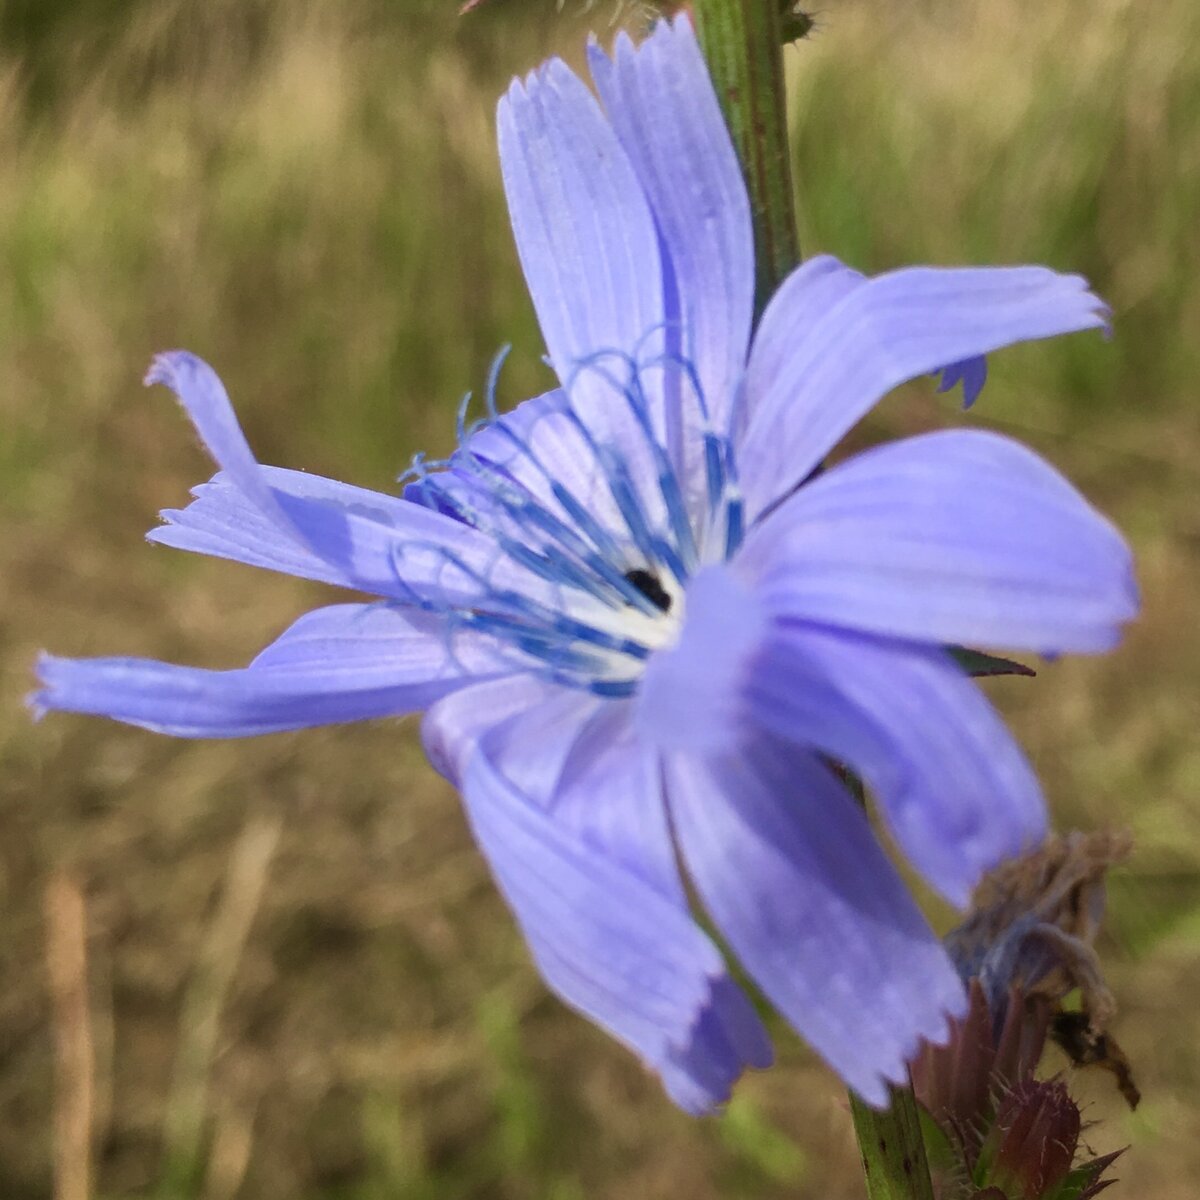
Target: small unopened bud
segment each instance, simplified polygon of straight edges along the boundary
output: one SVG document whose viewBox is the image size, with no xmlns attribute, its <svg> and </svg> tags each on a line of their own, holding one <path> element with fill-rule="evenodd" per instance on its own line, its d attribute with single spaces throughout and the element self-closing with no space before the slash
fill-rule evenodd
<svg viewBox="0 0 1200 1200">
<path fill-rule="evenodd" d="M 1071 1171 L 1079 1138 L 1081 1123 L 1079 1110 L 1061 1081 L 1027 1079 L 1014 1086 L 1003 1098 L 999 1106 L 994 1126 L 983 1149 L 983 1160 L 987 1165 L 988 1183 L 1000 1189 L 1010 1200 L 1040 1200 L 1055 1193 Z"/>
<path fill-rule="evenodd" d="M 1005 1200 L 1089 1200 L 1114 1181 L 1100 1179 L 1104 1171 L 1122 1152 L 1118 1151 L 1076 1166 L 1075 1162 L 1082 1124 L 1079 1109 L 1062 1080 L 1026 1080 L 1009 1090 L 999 1102 L 995 1122 L 984 1143 L 976 1176 L 986 1189 L 972 1200 L 1002 1196 Z"/>
</svg>

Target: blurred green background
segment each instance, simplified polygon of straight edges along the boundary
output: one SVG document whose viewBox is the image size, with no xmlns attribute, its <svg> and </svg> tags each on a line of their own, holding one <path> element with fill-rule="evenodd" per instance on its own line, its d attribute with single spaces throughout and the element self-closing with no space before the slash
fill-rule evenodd
<svg viewBox="0 0 1200 1200">
<path fill-rule="evenodd" d="M 32 727 L 22 706 L 35 652 L 148 654 L 210 666 L 238 665 L 306 608 L 334 598 L 320 587 L 144 545 L 140 534 L 211 471 L 173 402 L 138 382 L 153 351 L 186 345 L 219 366 L 261 459 L 386 489 L 416 449 L 448 450 L 459 395 L 480 384 L 499 345 L 516 343 L 503 388 L 511 402 L 544 384 L 539 341 L 507 229 L 493 144 L 492 105 L 508 78 L 561 47 L 577 58 L 585 28 L 610 29 L 616 5 L 500 0 L 459 21 L 452 0 L 0 0 L 0 1198 L 34 1200 L 52 1195 L 52 1129 L 70 1105 L 56 1090 L 47 956 L 82 895 L 88 948 L 86 1008 L 97 1068 L 91 1105 L 98 1198 L 311 1200 L 858 1197 L 861 1193 L 843 1094 L 792 1035 L 777 1024 L 779 1067 L 745 1079 L 724 1118 L 696 1122 L 677 1113 L 631 1057 L 545 993 L 471 843 L 454 797 L 423 764 L 411 724 L 385 723 L 230 743 L 189 744 L 83 718 L 55 717 Z M 1146 1097 L 1136 1115 L 1125 1112 L 1108 1076 L 1076 1075 L 1095 1151 L 1132 1144 L 1119 1165 L 1123 1194 L 1149 1200 L 1194 1198 L 1200 1173 L 1200 820 L 1200 287 L 1200 6 L 1192 0 L 831 1 L 814 38 L 788 54 L 803 244 L 874 271 L 912 262 L 1040 262 L 1085 272 L 1115 309 L 1115 338 L 1081 336 L 998 355 L 984 400 L 967 419 L 923 382 L 891 398 L 856 436 L 873 439 L 966 420 L 1014 432 L 1055 460 L 1130 533 L 1139 555 L 1146 613 L 1116 656 L 1062 663 L 991 687 L 1043 775 L 1060 827 L 1131 827 L 1137 854 L 1111 882 L 1111 922 L 1102 949 L 1121 1008 L 1116 1027 Z"/>
</svg>

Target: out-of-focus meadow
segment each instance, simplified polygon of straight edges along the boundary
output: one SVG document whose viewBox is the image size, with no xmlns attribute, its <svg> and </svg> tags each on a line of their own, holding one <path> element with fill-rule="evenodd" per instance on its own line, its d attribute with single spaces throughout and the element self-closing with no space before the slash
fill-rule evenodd
<svg viewBox="0 0 1200 1200">
<path fill-rule="evenodd" d="M 85 718 L 52 717 L 33 727 L 22 705 L 35 653 L 140 653 L 214 666 L 238 665 L 306 608 L 333 598 L 319 587 L 145 545 L 140 534 L 211 471 L 174 403 L 138 382 L 153 351 L 186 345 L 219 366 L 261 459 L 387 489 L 416 449 L 448 450 L 460 394 L 481 384 L 500 344 L 516 343 L 501 391 L 512 402 L 543 385 L 539 340 L 507 230 L 492 139 L 492 104 L 509 77 L 610 21 L 611 7 L 501 0 L 460 21 L 450 0 L 9 0 L 0 10 L 0 1198 L 50 1197 L 55 1119 L 68 1143 L 80 1079 L 56 1094 L 48 954 L 70 981 L 71 900 L 82 893 L 88 955 L 87 1030 L 94 1047 L 95 1196 L 280 1200 L 858 1197 L 861 1193 L 843 1094 L 792 1035 L 777 1025 L 779 1067 L 746 1079 L 724 1118 L 697 1122 L 678 1114 L 632 1058 L 545 993 L 470 841 L 454 795 L 423 764 L 412 724 L 386 723 L 227 743 L 183 743 Z M 1130 1115 L 1106 1075 L 1076 1074 L 1097 1152 L 1131 1144 L 1116 1173 L 1137 1200 L 1184 1200 L 1200 1179 L 1200 620 L 1200 7 L 1192 0 L 1016 0 L 1009 2 L 834 0 L 812 40 L 789 54 L 803 244 L 875 271 L 914 261 L 1041 262 L 1086 273 L 1114 308 L 1116 337 L 1080 336 L 996 356 L 988 392 L 969 418 L 920 383 L 888 402 L 857 436 L 871 439 L 964 420 L 1016 432 L 1057 462 L 1130 533 L 1139 555 L 1146 614 L 1114 657 L 1064 662 L 992 687 L 1042 774 L 1060 826 L 1132 828 L 1137 854 L 1113 881 L 1104 956 L 1122 1009 L 1114 1031 L 1133 1061 L 1145 1101 Z"/>
</svg>

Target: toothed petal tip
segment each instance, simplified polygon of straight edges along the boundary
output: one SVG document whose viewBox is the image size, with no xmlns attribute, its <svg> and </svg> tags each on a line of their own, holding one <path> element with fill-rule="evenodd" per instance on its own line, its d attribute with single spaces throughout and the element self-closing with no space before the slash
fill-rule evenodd
<svg viewBox="0 0 1200 1200">
<path fill-rule="evenodd" d="M 151 361 L 143 380 L 144 386 L 152 386 L 156 384 L 162 384 L 176 390 L 178 375 L 181 370 L 201 368 L 212 371 L 198 356 L 186 350 L 173 350 L 157 353 Z"/>
</svg>

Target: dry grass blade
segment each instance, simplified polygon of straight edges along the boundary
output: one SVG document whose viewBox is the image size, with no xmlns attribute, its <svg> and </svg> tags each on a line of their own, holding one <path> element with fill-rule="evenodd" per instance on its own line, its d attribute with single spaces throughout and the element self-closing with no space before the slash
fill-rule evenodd
<svg viewBox="0 0 1200 1200">
<path fill-rule="evenodd" d="M 216 1105 L 213 1136 L 202 1200 L 234 1200 L 243 1183 L 251 1161 L 254 1142 L 253 1129 L 257 1106 L 255 1098 L 228 1097 Z"/>
<path fill-rule="evenodd" d="M 55 1148 L 55 1200 L 89 1200 L 91 1180 L 91 1141 L 94 1104 L 94 1072 L 93 1045 L 88 1002 L 85 900 L 78 883 L 62 872 L 55 872 L 46 887 L 44 905 L 46 928 L 46 959 L 53 1017 L 56 1065 Z"/>
<path fill-rule="evenodd" d="M 201 947 L 183 1005 L 174 1074 L 165 1114 L 163 1135 L 167 1182 L 192 1175 L 198 1168 L 207 1109 L 208 1083 L 217 1045 L 221 1013 L 255 917 L 283 825 L 277 814 L 252 816 L 232 847 L 223 891 Z"/>
</svg>

